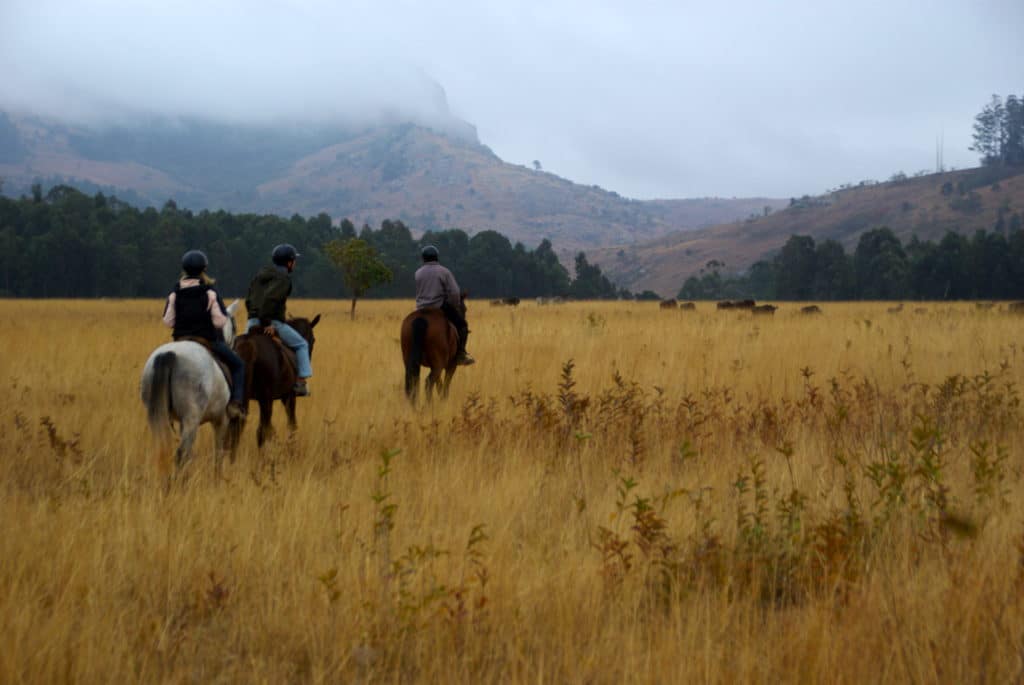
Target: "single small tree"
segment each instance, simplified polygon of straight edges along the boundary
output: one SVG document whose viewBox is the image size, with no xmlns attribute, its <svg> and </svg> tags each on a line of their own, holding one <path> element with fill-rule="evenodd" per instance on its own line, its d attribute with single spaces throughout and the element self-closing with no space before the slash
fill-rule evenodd
<svg viewBox="0 0 1024 685">
<path fill-rule="evenodd" d="M 357 238 L 346 240 L 334 240 L 325 244 L 323 250 L 342 273 L 345 286 L 351 293 L 352 298 L 350 316 L 353 320 L 358 298 L 363 296 L 373 286 L 390 282 L 393 276 L 392 272 L 378 257 L 375 249 L 364 240 Z"/>
</svg>

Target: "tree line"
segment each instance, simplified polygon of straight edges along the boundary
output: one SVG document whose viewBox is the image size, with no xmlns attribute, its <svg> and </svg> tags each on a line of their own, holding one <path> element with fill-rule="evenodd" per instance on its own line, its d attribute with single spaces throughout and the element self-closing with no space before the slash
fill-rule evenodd
<svg viewBox="0 0 1024 685">
<path fill-rule="evenodd" d="M 742 275 L 722 276 L 720 262 L 712 261 L 697 275 L 687 279 L 678 294 L 681 299 L 716 299 L 743 298 L 789 300 L 903 300 L 1024 299 L 1024 232 L 1019 215 L 1014 215 L 1008 228 L 978 231 L 971 237 L 949 231 L 939 242 L 921 241 L 915 235 L 904 245 L 888 227 L 875 228 L 862 234 L 852 255 L 848 254 L 840 243 L 830 239 L 817 244 L 811 236 L 792 236 L 773 258 L 759 261 Z"/>
<path fill-rule="evenodd" d="M 346 218 L 337 227 L 327 213 L 308 218 L 209 211 L 194 213 L 169 201 L 161 208 L 147 207 L 142 209 L 101 192 L 90 195 L 63 184 L 45 191 L 36 183 L 29 194 L 16 198 L 0 197 L 0 297 L 159 297 L 166 294 L 178 278 L 181 255 L 190 248 L 204 249 L 210 260 L 210 271 L 227 295 L 243 294 L 258 267 L 268 262 L 273 245 L 287 242 L 296 245 L 302 255 L 293 279 L 298 297 L 333 298 L 353 296 L 336 262 L 324 248 L 330 242 L 364 239 L 391 274 L 391 279 L 359 296 L 409 298 L 414 294 L 413 274 L 420 264 L 420 247 L 435 244 L 445 265 L 452 269 L 461 286 L 477 298 L 555 296 L 589 299 L 613 298 L 622 294 L 582 252 L 576 256 L 575 277 L 560 263 L 549 240 L 531 250 L 492 230 L 471 235 L 460 229 L 429 232 L 417 239 L 401 221 L 384 221 L 378 229 L 365 225 L 359 230 Z"/>
</svg>

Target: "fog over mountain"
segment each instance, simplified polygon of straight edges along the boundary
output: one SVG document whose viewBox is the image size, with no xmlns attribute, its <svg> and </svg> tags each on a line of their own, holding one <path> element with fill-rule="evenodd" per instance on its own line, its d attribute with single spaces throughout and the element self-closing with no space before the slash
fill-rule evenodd
<svg viewBox="0 0 1024 685">
<path fill-rule="evenodd" d="M 151 0 L 5 0 L 0 6 L 0 109 L 27 111 L 95 125 L 146 115 L 214 118 L 229 123 L 369 122 L 386 118 L 440 126 L 450 121 L 440 83 L 455 118 L 476 124 L 480 139 L 504 160 L 529 166 L 535 160 L 562 177 L 615 190 L 628 197 L 797 196 L 847 182 L 934 167 L 936 137 L 944 135 L 946 165 L 971 166 L 977 158 L 969 149 L 971 119 L 991 93 L 1019 90 L 1024 4 L 1016 0 L 982 0 L 970 3 L 797 1 L 780 4 L 742 0 L 732 3 L 556 1 L 517 3 L 454 1 L 445 3 L 379 2 L 333 3 L 326 0 L 182 0 L 173 4 Z"/>
</svg>

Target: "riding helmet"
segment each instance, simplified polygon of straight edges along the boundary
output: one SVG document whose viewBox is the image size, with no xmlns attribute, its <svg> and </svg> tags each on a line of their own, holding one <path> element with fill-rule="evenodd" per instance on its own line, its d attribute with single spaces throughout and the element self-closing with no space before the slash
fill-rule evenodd
<svg viewBox="0 0 1024 685">
<path fill-rule="evenodd" d="M 272 256 L 273 263 L 280 266 L 284 266 L 295 259 L 301 255 L 292 244 L 280 244 L 273 249 Z"/>
<path fill-rule="evenodd" d="M 424 262 L 433 261 L 438 261 L 439 257 L 439 253 L 437 248 L 432 245 L 427 245 L 422 249 L 421 254 L 422 258 Z"/>
<path fill-rule="evenodd" d="M 185 274 L 190 277 L 197 277 L 208 267 L 208 260 L 206 254 L 199 250 L 190 250 L 183 255 L 181 265 Z"/>
</svg>

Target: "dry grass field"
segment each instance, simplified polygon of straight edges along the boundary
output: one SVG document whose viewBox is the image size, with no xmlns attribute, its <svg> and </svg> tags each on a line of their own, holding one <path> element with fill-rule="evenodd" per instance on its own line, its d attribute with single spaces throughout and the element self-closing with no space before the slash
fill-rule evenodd
<svg viewBox="0 0 1024 685">
<path fill-rule="evenodd" d="M 1023 319 L 969 305 L 929 304 L 890 315 L 886 303 L 825 304 L 823 316 L 802 317 L 788 304 L 767 320 L 699 304 L 696 312 L 660 311 L 656 302 L 512 307 L 470 306 L 476 366 L 457 372 L 449 402 L 413 412 L 402 396 L 398 327 L 408 302 L 361 302 L 354 323 L 344 302 L 295 302 L 294 314 L 325 317 L 317 330 L 312 397 L 299 402 L 300 433 L 289 439 L 279 411 L 277 440 L 258 453 L 251 419 L 235 462 L 215 478 L 208 426 L 186 473 L 165 495 L 138 395 L 139 373 L 149 351 L 166 339 L 157 302 L 3 302 L 0 433 L 0 682 L 644 682 L 1014 682 L 1024 677 L 1024 438 L 1019 392 L 1024 375 Z"/>
</svg>

